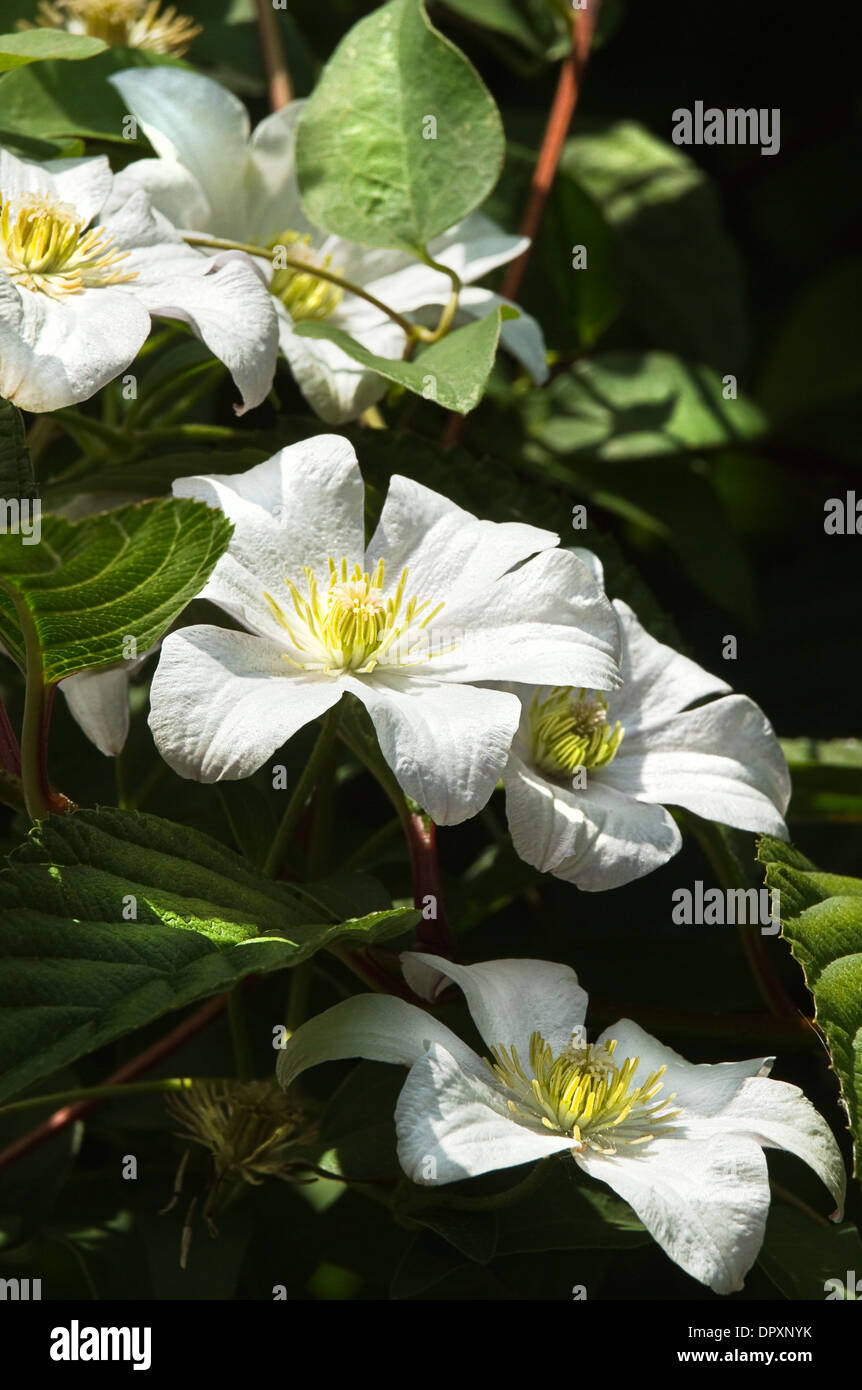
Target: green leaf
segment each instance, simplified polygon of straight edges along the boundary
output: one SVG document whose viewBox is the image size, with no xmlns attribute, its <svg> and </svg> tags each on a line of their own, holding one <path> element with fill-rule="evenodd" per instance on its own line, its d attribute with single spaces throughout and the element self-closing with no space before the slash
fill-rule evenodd
<svg viewBox="0 0 862 1390">
<path fill-rule="evenodd" d="M 78 671 L 116 664 L 129 652 L 128 638 L 134 638 L 139 655 L 156 641 L 202 588 L 228 543 L 233 528 L 222 514 L 190 499 L 173 499 L 136 504 L 73 523 L 52 515 L 42 518 L 40 544 L 25 544 L 26 536 L 0 534 L 0 640 L 21 664 L 25 658 L 21 624 L 25 622 L 40 647 L 44 681 L 50 685 Z"/>
<path fill-rule="evenodd" d="M 37 28 L 18 33 L 0 35 L 0 72 L 47 59 L 79 60 L 89 58 L 105 50 L 107 46 L 102 39 L 69 33 L 59 30 Z"/>
<path fill-rule="evenodd" d="M 502 306 L 486 317 L 456 330 L 425 349 L 410 361 L 393 360 L 374 355 L 343 331 L 327 323 L 310 320 L 298 324 L 293 331 L 300 336 L 332 341 L 350 356 L 387 379 L 451 411 L 466 414 L 480 403 L 496 354 L 502 320 L 517 315 L 509 306 Z"/>
<path fill-rule="evenodd" d="M 547 0 L 445 0 L 446 7 L 474 24 L 491 30 L 515 41 L 536 56 L 562 56 L 571 43 L 569 29 L 553 11 Z"/>
<path fill-rule="evenodd" d="M 822 741 L 800 738 L 780 741 L 791 771 L 793 788 L 790 816 L 794 822 L 833 821 L 862 823 L 862 739 L 839 739 Z"/>
<path fill-rule="evenodd" d="M 857 1228 L 850 1221 L 838 1224 L 814 1221 L 797 1208 L 774 1201 L 770 1209 L 764 1240 L 758 1259 L 762 1269 L 787 1299 L 821 1301 L 830 1293 L 837 1293 L 835 1286 L 827 1287 L 827 1280 L 837 1280 L 844 1290 L 843 1297 L 848 1298 L 848 1272 L 853 1270 L 851 1298 L 859 1298 L 855 1291 L 856 1280 L 862 1277 L 862 1242 Z"/>
<path fill-rule="evenodd" d="M 347 939 L 359 946 L 406 930 L 417 918 L 413 910 L 389 908 L 339 923 L 325 922 L 285 885 L 262 879 L 221 843 L 191 829 L 151 815 L 104 809 L 80 811 L 41 822 L 0 873 L 0 1007 L 0 1099 L 5 1099 L 33 1081 L 172 1010 L 230 988 L 246 975 L 297 965 L 325 945 Z"/>
<path fill-rule="evenodd" d="M 593 1248 L 630 1248 L 651 1243 L 651 1237 L 630 1207 L 613 1193 L 588 1181 L 581 1181 L 573 1166 L 561 1162 L 538 1191 L 500 1211 L 499 1255 L 535 1251 Z"/>
<path fill-rule="evenodd" d="M 172 63 L 176 65 L 177 60 L 138 48 L 111 47 L 81 66 L 69 66 L 60 60 L 49 60 L 8 73 L 2 80 L 2 126 L 4 131 L 32 139 L 49 140 L 71 136 L 119 143 L 138 153 L 146 146 L 144 142 L 125 139 L 123 132 L 125 107 L 118 94 L 105 78 L 128 67 Z"/>
<path fill-rule="evenodd" d="M 747 356 L 747 317 L 740 260 L 723 227 L 718 201 L 711 183 L 692 159 L 633 122 L 620 121 L 600 128 L 584 129 L 565 144 L 560 168 L 594 199 L 617 234 L 622 262 L 627 273 L 629 309 L 648 338 L 657 345 L 714 367 L 719 372 L 741 373 Z"/>
<path fill-rule="evenodd" d="M 712 369 L 659 352 L 612 351 L 578 362 L 551 382 L 546 390 L 529 396 L 524 413 L 529 434 L 550 449 L 576 460 L 583 458 L 611 461 L 669 455 L 732 444 L 753 438 L 765 431 L 765 422 L 758 408 L 743 396 L 725 400 L 723 378 Z"/>
<path fill-rule="evenodd" d="M 0 498 L 4 502 L 34 498 L 38 494 L 27 445 L 21 413 L 12 403 L 0 397 Z M 0 515 L 0 526 L 5 519 Z"/>
<path fill-rule="evenodd" d="M 592 503 L 613 512 L 661 540 L 677 552 L 694 582 L 713 599 L 735 613 L 750 616 L 757 603 L 750 561 L 726 518 L 712 483 L 709 461 L 691 455 L 694 450 L 711 449 L 757 433 L 764 427 L 759 411 L 746 399 L 724 400 L 721 379 L 711 369 L 687 363 L 663 353 L 620 352 L 599 354 L 555 378 L 544 391 L 525 397 L 522 414 L 531 442 L 522 450 L 524 462 L 543 478 L 552 477 Z"/>
<path fill-rule="evenodd" d="M 431 26 L 421 0 L 393 0 L 361 21 L 344 37 L 327 65 L 303 113 L 297 133 L 297 171 L 304 208 L 313 223 L 352 241 L 420 253 L 430 240 L 447 230 L 479 205 L 493 188 L 501 168 L 504 150 L 502 123 L 493 99 L 467 58 Z"/>
<path fill-rule="evenodd" d="M 557 171 L 518 300 L 540 321 L 547 346 L 569 354 L 574 343 L 589 348 L 616 318 L 623 306 L 620 266 L 615 234 L 594 200 L 562 166 Z M 527 199 L 536 164 L 536 151 L 521 144 L 509 145 L 502 179 L 482 211 L 504 226 L 516 225 Z M 574 269 L 575 247 L 585 247 L 587 263 L 584 269 Z"/>
<path fill-rule="evenodd" d="M 860 1157 L 860 1121 L 862 1109 L 862 879 L 822 873 L 794 847 L 765 836 L 759 842 L 758 861 L 766 867 L 766 884 L 779 891 L 782 934 L 789 942 L 793 956 L 802 967 L 808 987 L 814 995 L 816 1020 L 826 1036 L 855 1144 L 855 1175 L 862 1173 Z"/>
</svg>

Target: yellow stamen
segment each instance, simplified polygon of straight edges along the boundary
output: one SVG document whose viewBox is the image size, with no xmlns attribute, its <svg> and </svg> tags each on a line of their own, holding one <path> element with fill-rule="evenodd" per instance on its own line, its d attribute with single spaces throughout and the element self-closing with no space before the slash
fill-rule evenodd
<svg viewBox="0 0 862 1390">
<path fill-rule="evenodd" d="M 615 1041 L 610 1040 L 601 1047 L 591 1046 L 576 1038 L 557 1057 L 537 1031 L 530 1038 L 530 1077 L 526 1075 L 514 1047 L 497 1046 L 491 1049 L 494 1062 L 485 1062 L 495 1081 L 510 1093 L 507 1101 L 510 1111 L 520 1119 L 540 1124 L 553 1132 L 572 1136 L 574 1149 L 590 1148 L 603 1153 L 614 1153 L 619 1146 L 646 1142 L 667 1129 L 682 1111 L 667 1109 L 675 1095 L 652 1104 L 663 1085 L 664 1065 L 638 1085 L 633 1084 L 640 1058 L 626 1058 L 620 1065 L 614 1062 Z"/>
<path fill-rule="evenodd" d="M 618 720 L 612 728 L 606 718 L 607 702 L 597 695 L 589 697 L 585 688 L 577 692 L 571 687 L 556 687 L 543 699 L 541 689 L 534 695 L 528 714 L 536 767 L 554 777 L 570 775 L 580 768 L 590 770 L 605 766 L 613 760 L 625 733 Z"/>
<path fill-rule="evenodd" d="M 333 672 L 348 670 L 368 674 L 381 664 L 394 667 L 415 666 L 454 649 L 455 645 L 433 646 L 428 626 L 444 607 L 442 602 L 429 611 L 429 601 L 419 602 L 414 596 L 404 602 L 408 572 L 405 567 L 392 594 L 384 596 L 384 560 L 380 559 L 372 575 L 357 564 L 350 571 L 346 557 L 338 564 L 329 558 L 329 583 L 323 593 L 312 568 L 304 567 L 305 595 L 290 577 L 285 577 L 293 612 L 286 614 L 270 594 L 264 594 L 279 624 L 285 629 L 296 652 L 306 659 L 298 660 L 285 652 L 285 659 L 300 669 Z"/>
<path fill-rule="evenodd" d="M 193 19 L 179 14 L 173 4 L 161 11 L 161 0 L 41 0 L 35 19 L 35 27 L 60 29 L 99 38 L 108 45 L 141 48 L 152 52 L 180 57 L 185 54 L 191 42 L 203 30 Z M 23 20 L 18 22 L 18 28 L 33 28 L 32 24 Z"/>
<path fill-rule="evenodd" d="M 310 234 L 301 235 L 296 231 L 288 229 L 270 242 L 268 249 L 276 251 L 270 290 L 285 306 L 294 322 L 311 319 L 322 320 L 328 319 L 337 307 L 343 295 L 342 289 L 314 273 L 317 268 L 331 270 L 331 254 L 321 256 L 310 247 Z M 279 265 L 279 247 L 294 260 L 299 260 L 309 269 L 301 270 L 289 265 Z M 333 269 L 333 274 L 341 274 L 340 269 Z"/>
<path fill-rule="evenodd" d="M 0 267 L 20 287 L 59 300 L 88 288 L 99 288 L 136 279 L 136 271 L 119 271 L 118 266 L 130 253 L 116 249 L 109 233 L 98 227 L 85 230 L 84 220 L 72 205 L 55 201 L 45 194 L 26 193 L 7 200 L 0 191 Z"/>
</svg>

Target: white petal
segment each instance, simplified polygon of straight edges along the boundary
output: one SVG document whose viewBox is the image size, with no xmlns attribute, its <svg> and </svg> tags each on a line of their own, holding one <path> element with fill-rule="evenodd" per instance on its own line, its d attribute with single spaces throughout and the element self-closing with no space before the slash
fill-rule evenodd
<svg viewBox="0 0 862 1390">
<path fill-rule="evenodd" d="M 371 405 L 380 400 L 390 384 L 376 372 L 370 371 L 331 342 L 297 337 L 286 313 L 279 313 L 279 346 L 303 395 L 319 418 L 330 424 L 342 424 L 357 418 Z M 389 320 L 382 322 L 375 310 L 376 321 L 370 326 L 354 329 L 354 325 L 335 314 L 331 320 L 337 326 L 343 326 L 372 353 L 387 358 L 401 358 L 404 342 L 404 332 Z"/>
<path fill-rule="evenodd" d="M 586 567 L 564 550 L 544 550 L 525 564 L 467 595 L 462 590 L 447 602 L 446 608 L 434 624 L 434 633 L 451 634 L 456 645 L 452 651 L 435 658 L 435 674 L 464 681 L 493 681 L 582 686 L 599 690 L 613 690 L 621 684 L 617 662 L 619 632 L 614 613 L 605 595 L 596 588 Z"/>
<path fill-rule="evenodd" d="M 459 314 L 463 312 L 472 319 L 484 318 L 500 306 L 508 306 L 518 309 L 518 317 L 514 319 L 504 319 L 501 326 L 501 343 L 506 350 L 527 368 L 535 384 L 542 385 L 547 381 L 549 375 L 544 338 L 541 327 L 537 320 L 511 301 L 481 287 L 467 286 L 462 290 L 459 300 Z"/>
<path fill-rule="evenodd" d="M 130 723 L 129 704 L 129 691 L 130 667 L 138 663 L 125 663 L 121 666 L 102 671 L 83 671 L 62 681 L 59 687 L 67 701 L 71 714 L 86 735 L 105 756 L 116 757 L 121 752 L 126 740 Z"/>
<path fill-rule="evenodd" d="M 134 297 L 119 288 L 88 289 L 57 301 L 39 292 L 18 288 L 0 271 L 0 394 L 25 410 L 43 412 L 63 408 L 86 400 L 130 364 L 150 332 L 150 316 Z"/>
<path fill-rule="evenodd" d="M 302 211 L 295 169 L 295 136 L 297 123 L 306 103 L 301 99 L 295 99 L 286 106 L 263 119 L 253 132 L 250 143 L 250 160 L 248 173 L 249 231 L 256 244 L 265 243 L 289 229 L 303 234 L 314 230 Z M 319 233 L 315 232 L 314 241 L 319 240 Z"/>
<path fill-rule="evenodd" d="M 114 192 L 118 197 L 131 198 L 137 191 L 144 191 L 153 207 L 178 229 L 194 231 L 207 231 L 211 235 L 212 212 L 206 196 L 194 176 L 181 165 L 167 159 L 149 158 L 135 161 L 117 174 L 114 181 Z"/>
<path fill-rule="evenodd" d="M 657 1102 L 674 1094 L 673 1108 L 683 1107 L 685 1121 L 719 1115 L 740 1093 L 750 1078 L 758 1077 L 768 1070 L 773 1059 L 762 1057 L 736 1062 L 713 1064 L 693 1064 L 630 1020 L 622 1019 L 602 1032 L 596 1045 L 611 1039 L 616 1039 L 615 1057 L 619 1060 L 639 1058 L 641 1062 L 635 1073 L 636 1084 L 643 1084 L 649 1076 L 664 1065 L 666 1069 Z"/>
<path fill-rule="evenodd" d="M 0 150 L 0 187 L 3 191 L 4 200 L 11 200 L 24 193 L 33 192 L 45 194 L 50 200 L 72 204 L 85 224 L 90 222 L 100 211 L 111 189 L 112 175 L 109 163 L 105 156 L 59 159 L 42 163 L 18 158 L 5 150 Z"/>
<path fill-rule="evenodd" d="M 338 702 L 342 690 L 331 679 L 292 671 L 276 645 L 264 637 L 200 625 L 179 630 L 166 637 L 151 687 L 150 727 L 161 756 L 181 776 L 208 783 L 250 777 L 291 735 Z"/>
<path fill-rule="evenodd" d="M 340 678 L 340 687 L 354 692 L 367 708 L 376 729 L 381 751 L 403 790 L 418 803 L 437 824 L 454 825 L 476 814 L 487 802 L 503 770 L 520 712 L 516 697 L 508 693 L 440 683 L 416 675 L 374 674 L 360 678 L 349 675 Z"/>
<path fill-rule="evenodd" d="M 507 233 L 483 213 L 474 212 L 428 245 L 432 258 L 454 270 L 465 284 L 481 279 L 491 271 L 519 256 L 530 245 L 529 238 Z"/>
<path fill-rule="evenodd" d="M 846 1171 L 840 1151 L 828 1124 L 797 1087 L 761 1076 L 748 1079 L 711 1122 L 715 1130 L 727 1130 L 753 1139 L 761 1145 L 782 1149 L 799 1157 L 818 1175 L 835 1200 L 837 1209 L 833 1219 L 842 1219 L 846 1185 Z"/>
<path fill-rule="evenodd" d="M 228 551 L 222 556 L 202 594 L 251 628 L 282 642 L 285 636 L 263 595 L 266 591 L 282 607 L 290 603 L 285 576 L 304 587 L 303 566 L 311 566 L 323 586 L 328 582 L 330 556 L 338 563 L 345 557 L 350 567 L 364 558 L 364 489 L 353 447 L 340 435 L 318 435 L 285 448 L 271 458 L 241 474 L 186 477 L 173 482 L 174 496 L 195 498 L 223 511 L 235 528 Z"/>
<path fill-rule="evenodd" d="M 457 984 L 464 994 L 471 1016 L 488 1047 L 515 1046 L 523 1065 L 528 1065 L 531 1034 L 538 1031 L 556 1054 L 569 1043 L 575 1030 L 584 1024 L 588 1000 L 587 992 L 579 985 L 575 972 L 567 965 L 532 959 L 508 959 L 488 961 L 469 966 L 455 964 L 442 957 L 420 952 L 406 952 L 401 955 L 402 969 L 406 980 L 412 986 L 416 966 L 434 969 Z"/>
<path fill-rule="evenodd" d="M 399 998 L 369 994 L 352 996 L 302 1024 L 288 1039 L 278 1058 L 277 1073 L 279 1084 L 285 1089 L 304 1071 L 323 1062 L 357 1057 L 411 1067 L 435 1043 L 441 1044 L 466 1067 L 478 1073 L 482 1068 L 481 1059 L 449 1029 L 426 1011 Z"/>
<path fill-rule="evenodd" d="M 681 806 L 705 818 L 742 829 L 788 837 L 782 814 L 790 795 L 789 773 L 777 738 L 762 711 L 746 696 L 732 695 L 675 715 L 665 724 L 624 739 L 617 757 L 602 770 L 602 783 L 645 801 Z"/>
<path fill-rule="evenodd" d="M 508 824 L 514 847 L 521 858 L 543 872 L 550 872 L 586 891 L 598 891 L 621 886 L 655 870 L 679 851 L 683 840 L 675 823 L 665 808 L 639 802 L 604 785 L 599 774 L 587 773 L 587 788 L 577 790 L 549 780 L 529 764 L 515 748 L 504 776 Z"/>
<path fill-rule="evenodd" d="M 322 242 L 320 250 L 331 255 L 333 264 L 342 267 L 346 278 L 360 285 L 401 313 L 409 313 L 425 306 L 443 306 L 448 302 L 452 289 L 451 277 L 402 252 L 360 247 L 335 237 Z M 507 234 L 481 213 L 475 213 L 430 243 L 429 251 L 433 259 L 455 271 L 464 285 L 481 278 L 495 268 L 514 258 L 529 244 L 527 239 Z M 346 295 L 344 303 L 353 325 L 368 321 L 369 309 L 354 297 L 351 301 Z"/>
<path fill-rule="evenodd" d="M 109 78 L 141 125 L 154 149 L 165 159 L 178 162 L 192 174 L 210 203 L 212 235 L 238 238 L 238 219 L 242 219 L 245 206 L 245 181 L 250 123 L 245 106 L 226 88 L 204 76 L 180 68 L 161 66 L 126 70 Z"/>
<path fill-rule="evenodd" d="M 642 626 L 628 605 L 615 599 L 613 604 L 621 626 L 623 689 L 613 702 L 612 718 L 621 720 L 630 743 L 636 732 L 662 724 L 692 703 L 712 695 L 729 693 L 731 688 L 726 682 L 708 672 L 670 647 L 657 641 Z"/>
<path fill-rule="evenodd" d="M 512 567 L 535 553 L 558 545 L 558 537 L 552 532 L 521 523 L 497 523 L 480 520 L 434 490 L 401 475 L 393 475 L 378 524 L 368 549 L 368 566 L 373 567 L 382 556 L 388 573 L 396 578 L 408 567 L 410 593 L 438 604 L 442 599 L 450 607 L 455 601 L 483 590 Z"/>
<path fill-rule="evenodd" d="M 264 401 L 272 384 L 278 347 L 278 326 L 271 296 L 252 266 L 238 259 L 231 259 L 225 263 L 198 256 L 198 264 L 183 276 L 164 280 L 150 290 L 134 285 L 136 296 L 143 300 L 152 315 L 178 319 L 188 324 L 215 356 L 227 366 L 242 396 L 243 408 L 234 407 L 239 415 Z"/>
<path fill-rule="evenodd" d="M 603 565 L 595 553 L 583 547 L 572 546 L 564 548 L 572 554 L 586 566 L 592 576 L 595 583 L 602 590 L 605 586 Z"/>
<path fill-rule="evenodd" d="M 435 1045 L 412 1067 L 398 1100 L 395 1113 L 399 1159 L 406 1174 L 418 1184 L 443 1184 L 540 1159 L 572 1147 L 572 1139 L 549 1131 L 536 1131 L 521 1124 L 510 1115 L 505 1098 L 486 1081 L 461 1069 L 445 1046 Z"/>
<path fill-rule="evenodd" d="M 628 1202 L 659 1245 L 686 1272 L 720 1294 L 739 1290 L 762 1245 L 770 1198 L 767 1169 L 762 1151 L 755 1142 L 724 1133 L 696 1140 L 679 1131 L 636 1146 L 623 1146 L 613 1155 L 602 1155 L 586 1150 L 575 1158 L 586 1173 L 604 1182 Z"/>
</svg>

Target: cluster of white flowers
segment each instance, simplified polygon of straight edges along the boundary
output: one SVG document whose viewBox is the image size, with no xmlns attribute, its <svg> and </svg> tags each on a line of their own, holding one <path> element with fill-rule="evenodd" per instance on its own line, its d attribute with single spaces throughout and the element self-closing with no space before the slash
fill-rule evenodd
<svg viewBox="0 0 862 1390">
<path fill-rule="evenodd" d="M 384 757 L 404 790 L 440 825 L 455 825 L 481 810 L 502 778 L 513 844 L 525 861 L 589 890 L 618 886 L 650 872 L 678 851 L 682 839 L 666 805 L 679 806 L 726 825 L 783 836 L 790 781 L 778 740 L 758 706 L 645 632 L 627 605 L 607 600 L 600 565 L 590 552 L 562 550 L 557 535 L 525 524 L 483 522 L 439 494 L 405 477 L 394 475 L 373 538 L 365 546 L 363 485 L 353 448 L 340 436 L 321 435 L 286 449 L 242 475 L 179 478 L 173 492 L 220 508 L 235 527 L 231 543 L 202 593 L 242 626 L 240 631 L 213 626 L 184 627 L 165 638 L 151 693 L 151 726 L 162 756 L 180 775 L 207 782 L 248 777 L 297 731 L 352 693 L 366 706 Z M 75 715 L 100 748 L 116 752 L 94 676 L 75 698 Z"/>
<path fill-rule="evenodd" d="M 384 758 L 401 788 L 439 825 L 455 825 L 477 814 L 502 784 L 513 848 L 527 863 L 591 892 L 626 885 L 665 863 L 682 845 L 670 806 L 737 828 L 785 837 L 790 778 L 777 739 L 757 705 L 647 633 L 626 603 L 608 599 L 598 559 L 529 524 L 484 522 L 418 482 L 394 475 L 373 534 L 366 544 L 364 486 L 352 447 L 338 435 L 317 435 L 240 474 L 181 477 L 172 491 L 222 510 L 235 530 L 202 595 L 231 618 L 232 626 L 183 626 L 163 639 L 151 690 L 150 726 L 162 757 L 181 776 L 204 782 L 250 777 L 295 733 L 352 695 L 367 709 Z M 105 157 L 34 162 L 0 151 L 0 394 L 29 411 L 50 411 L 86 400 L 134 361 L 156 315 L 180 319 L 228 366 L 246 410 L 266 399 L 279 350 L 316 414 L 332 424 L 352 419 L 380 398 L 388 384 L 327 341 L 296 337 L 295 323 L 324 318 L 381 356 L 402 356 L 405 330 L 368 300 L 314 273 L 329 270 L 406 317 L 450 300 L 451 277 L 404 254 L 354 245 L 310 226 L 301 207 L 292 158 L 299 101 L 250 128 L 245 106 L 217 83 L 175 67 L 130 70 L 111 79 L 158 154 L 113 174 Z M 527 959 L 462 966 L 430 955 L 408 954 L 402 960 L 409 987 L 432 1003 L 451 982 L 462 989 L 489 1056 L 481 1058 L 428 1010 L 392 997 L 356 996 L 311 1020 L 291 1035 L 278 1065 L 283 1086 L 317 1062 L 360 1055 L 409 1067 L 396 1112 L 400 1161 L 413 1180 L 446 1183 L 568 1151 L 585 1174 L 610 1184 L 679 1266 L 721 1293 L 739 1288 L 761 1245 L 770 1192 L 762 1146 L 782 1147 L 808 1162 L 841 1206 L 845 1173 L 831 1131 L 796 1088 L 766 1078 L 772 1059 L 694 1066 L 625 1019 L 590 1045 L 583 1030 L 587 998 L 570 967 Z M 462 282 L 458 313 L 480 317 L 504 301 L 471 283 L 522 252 L 525 245 L 476 212 L 431 245 L 429 255 Z M 63 685 L 75 718 L 104 753 L 118 754 L 128 730 L 128 680 L 139 662 L 74 677 Z M 522 312 L 503 326 L 503 342 L 540 382 L 547 372 L 540 327 Z M 284 245 L 306 268 L 280 268 L 265 251 Z"/>
</svg>

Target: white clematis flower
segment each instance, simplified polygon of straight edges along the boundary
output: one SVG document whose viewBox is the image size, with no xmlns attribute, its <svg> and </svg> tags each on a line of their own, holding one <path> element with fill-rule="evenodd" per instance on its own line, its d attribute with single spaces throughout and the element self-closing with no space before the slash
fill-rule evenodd
<svg viewBox="0 0 862 1390">
<path fill-rule="evenodd" d="M 204 256 L 185 244 L 176 229 L 151 207 L 143 190 L 119 192 L 106 157 L 60 159 L 38 164 L 0 149 L 0 395 L 33 412 L 51 411 L 86 400 L 129 365 L 150 333 L 152 315 L 184 321 L 230 371 L 244 400 L 239 414 L 263 401 L 272 382 L 277 351 L 277 329 L 271 298 L 250 262 Z"/>
<path fill-rule="evenodd" d="M 364 704 L 375 727 L 383 755 L 404 790 L 439 824 L 454 824 L 476 813 L 487 801 L 504 767 L 521 709 L 515 694 L 477 686 L 478 682 L 538 677 L 611 689 L 618 683 L 616 622 L 610 605 L 581 561 L 557 548 L 558 536 L 528 525 L 481 521 L 437 493 L 404 477 L 393 477 L 374 537 L 365 548 L 363 485 L 353 449 L 342 437 L 323 435 L 294 445 L 241 475 L 179 479 L 173 492 L 221 507 L 236 529 L 201 596 L 219 605 L 247 629 L 242 633 L 205 625 L 183 629 L 166 637 L 152 686 L 150 724 L 162 755 L 180 775 L 208 782 L 249 776 L 298 729 L 326 712 L 348 691 Z"/>
<path fill-rule="evenodd" d="M 721 824 L 788 838 L 783 816 L 790 798 L 790 781 L 785 759 L 769 721 L 755 703 L 647 633 L 627 604 L 614 600 L 621 630 L 623 687 L 606 699 L 590 688 L 521 687 L 522 716 L 504 776 L 508 822 L 515 849 L 524 861 L 591 892 L 629 883 L 667 862 L 682 846 L 680 831 L 665 806 L 678 806 Z M 601 566 L 589 552 L 577 551 L 602 583 Z M 691 709 L 693 704 L 715 694 L 722 697 Z"/>
<path fill-rule="evenodd" d="M 403 316 L 449 301 L 452 286 L 449 277 L 396 250 L 370 249 L 318 230 L 307 220 L 301 208 L 294 155 L 296 125 L 304 104 L 298 100 L 263 120 L 252 133 L 245 105 L 210 78 L 174 68 L 131 69 L 110 78 L 160 157 L 133 162 L 118 176 L 124 188 L 143 187 L 159 210 L 182 230 L 269 248 L 279 245 L 308 262 L 310 274 L 256 260 L 270 284 L 279 318 L 280 345 L 301 391 L 317 414 L 331 425 L 351 420 L 383 396 L 389 384 L 327 341 L 295 337 L 292 325 L 305 319 L 327 320 L 379 356 L 401 358 L 406 339 L 401 328 L 366 301 L 312 275 L 316 264 L 367 290 Z M 466 318 L 481 318 L 506 301 L 473 283 L 520 254 L 528 244 L 527 239 L 506 234 L 487 217 L 475 213 L 429 244 L 431 257 L 456 272 L 465 286 L 459 309 Z M 519 318 L 502 323 L 502 342 L 540 383 L 548 377 L 543 338 L 536 320 L 520 311 Z"/>
<path fill-rule="evenodd" d="M 534 960 L 497 960 L 466 967 L 418 952 L 402 956 L 405 978 L 421 987 L 433 970 L 460 986 L 489 1056 L 482 1059 L 444 1024 L 420 1008 L 392 996 L 353 996 L 302 1025 L 288 1040 L 278 1060 L 278 1079 L 285 1088 L 305 1069 L 322 1062 L 358 1056 L 410 1068 L 395 1111 L 399 1162 L 413 1182 L 444 1184 L 567 1152 L 587 1175 L 604 1182 L 628 1202 L 658 1244 L 685 1271 L 720 1294 L 739 1290 L 762 1245 L 770 1195 L 764 1147 L 781 1148 L 801 1158 L 823 1180 L 842 1214 L 846 1178 L 841 1155 L 828 1125 L 796 1086 L 767 1078 L 773 1058 L 717 1064 L 692 1064 L 625 1018 L 587 1044 L 584 1022 L 588 997 L 569 966 Z"/>
</svg>

